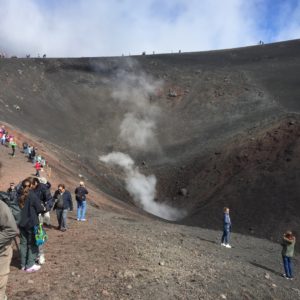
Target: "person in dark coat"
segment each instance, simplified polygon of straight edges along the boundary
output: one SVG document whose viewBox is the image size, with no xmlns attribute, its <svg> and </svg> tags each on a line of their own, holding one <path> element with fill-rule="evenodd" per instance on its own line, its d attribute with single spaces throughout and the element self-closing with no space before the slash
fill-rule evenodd
<svg viewBox="0 0 300 300">
<path fill-rule="evenodd" d="M 86 221 L 85 215 L 86 213 L 86 195 L 88 194 L 88 190 L 86 189 L 83 181 L 81 181 L 79 185 L 80 186 L 75 189 L 76 200 L 77 202 L 77 221 Z"/>
<path fill-rule="evenodd" d="M 13 181 L 12 183 L 11 181 L 10 186 L 7 190 L 7 194 L 8 193 L 10 198 L 13 199 L 17 199 L 17 190 Z"/>
<path fill-rule="evenodd" d="M 34 190 L 34 192 L 41 202 L 42 206 L 44 207 L 45 211 L 44 213 L 39 214 L 39 223 L 44 224 L 44 223 L 48 226 L 50 226 L 50 211 L 53 205 L 53 199 L 50 192 L 49 185 L 51 188 L 51 184 L 47 182 L 47 180 L 43 177 L 41 178 L 33 178 L 34 186 L 33 192 Z M 39 252 L 37 260 L 39 264 L 44 264 L 45 260 L 44 245 L 40 245 L 39 248 Z"/>
<path fill-rule="evenodd" d="M 54 206 L 54 210 L 56 210 L 57 217 L 58 223 L 58 229 L 62 231 L 66 231 L 67 229 L 67 214 L 68 210 L 72 211 L 73 209 L 73 205 L 71 193 L 65 189 L 65 185 L 63 184 L 59 184 L 58 186 L 58 190 L 55 192 L 53 197 L 55 202 Z"/>
<path fill-rule="evenodd" d="M 33 190 L 35 186 L 33 178 L 29 177 L 22 182 L 22 186 L 21 195 L 19 198 L 19 205 L 21 209 L 21 217 L 19 225 L 20 233 L 20 247 L 21 269 L 27 272 L 34 272 L 39 270 L 40 266 L 35 263 L 38 253 L 38 246 L 36 245 L 35 238 L 34 227 L 39 224 L 38 214 L 44 212 L 44 208 L 41 204 L 41 202 L 36 195 Z"/>
</svg>

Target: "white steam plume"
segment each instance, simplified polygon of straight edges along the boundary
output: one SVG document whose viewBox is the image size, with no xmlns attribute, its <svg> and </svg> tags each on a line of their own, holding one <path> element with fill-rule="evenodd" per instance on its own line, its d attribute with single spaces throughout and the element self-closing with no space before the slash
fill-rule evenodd
<svg viewBox="0 0 300 300">
<path fill-rule="evenodd" d="M 123 71 L 118 74 L 117 84 L 115 84 L 112 95 L 115 100 L 128 111 L 124 116 L 124 118 L 120 125 L 120 132 L 119 139 L 128 144 L 130 148 L 145 151 L 160 151 L 160 147 L 155 134 L 157 121 L 160 115 L 160 108 L 150 101 L 151 98 L 161 86 L 161 82 L 155 81 L 151 78 L 143 73 L 135 75 Z M 129 60 L 129 63 L 134 63 Z"/>
<path fill-rule="evenodd" d="M 174 221 L 182 218 L 186 213 L 178 210 L 163 203 L 159 203 L 154 201 L 156 194 L 156 178 L 154 175 L 146 176 L 140 173 L 139 168 L 135 166 L 134 161 L 126 154 L 119 152 L 113 152 L 107 155 L 99 157 L 100 161 L 107 163 L 107 164 L 120 166 L 125 172 L 126 176 L 125 181 L 127 190 L 133 198 L 136 204 L 146 211 L 167 220 Z"/>
<path fill-rule="evenodd" d="M 156 125 L 154 120 L 148 119 L 140 119 L 133 113 L 126 113 L 124 119 L 121 124 L 120 129 L 120 136 L 122 140 L 127 142 L 130 147 L 133 148 L 146 149 L 149 144 L 151 149 L 153 145 L 157 145 L 157 141 L 154 134 L 154 130 L 156 129 Z"/>
</svg>

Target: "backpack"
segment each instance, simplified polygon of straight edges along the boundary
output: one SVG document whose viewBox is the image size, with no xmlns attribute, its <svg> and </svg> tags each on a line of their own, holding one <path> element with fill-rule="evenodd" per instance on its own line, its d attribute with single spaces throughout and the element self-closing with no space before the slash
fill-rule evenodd
<svg viewBox="0 0 300 300">
<path fill-rule="evenodd" d="M 35 226 L 34 228 L 34 232 L 35 236 L 36 246 L 40 246 L 44 244 L 48 239 L 48 234 L 47 236 L 45 229 L 44 231 L 43 227 L 41 222 L 40 224 Z"/>
<path fill-rule="evenodd" d="M 77 190 L 76 196 L 76 200 L 79 201 L 84 201 L 86 200 L 86 196 L 85 189 L 81 187 L 80 186 Z"/>
<path fill-rule="evenodd" d="M 17 197 L 11 197 L 9 193 L 0 191 L 0 200 L 1 200 L 7 204 L 11 211 L 15 219 L 17 226 L 20 222 L 21 218 L 21 210 L 18 203 Z"/>
</svg>

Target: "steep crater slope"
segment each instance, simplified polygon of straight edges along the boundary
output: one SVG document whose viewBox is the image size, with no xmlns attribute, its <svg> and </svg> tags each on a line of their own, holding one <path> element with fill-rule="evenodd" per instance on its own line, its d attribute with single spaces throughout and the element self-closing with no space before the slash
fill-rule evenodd
<svg viewBox="0 0 300 300">
<path fill-rule="evenodd" d="M 215 228 L 223 204 L 232 206 L 238 230 L 276 239 L 285 227 L 300 228 L 296 216 L 299 211 L 296 196 L 299 192 L 297 185 L 299 177 L 299 137 L 300 83 L 300 42 L 296 40 L 289 42 L 235 49 L 197 53 L 154 55 L 134 57 L 62 59 L 1 59 L 0 64 L 0 111 L 2 120 L 19 128 L 59 146 L 62 152 L 72 153 L 72 157 L 81 167 L 77 169 L 100 187 L 104 191 L 122 200 L 134 202 L 124 186 L 124 173 L 99 161 L 99 155 L 105 155 L 113 151 L 119 151 L 130 155 L 143 173 L 149 175 L 154 173 L 157 178 L 157 201 L 163 201 L 188 212 L 183 223 Z"/>
</svg>

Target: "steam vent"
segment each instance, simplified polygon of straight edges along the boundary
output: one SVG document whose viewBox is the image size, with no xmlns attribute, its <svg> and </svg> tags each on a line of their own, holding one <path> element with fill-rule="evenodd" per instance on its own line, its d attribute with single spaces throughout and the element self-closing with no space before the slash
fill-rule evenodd
<svg viewBox="0 0 300 300">
<path fill-rule="evenodd" d="M 26 276 L 19 274 L 17 257 L 11 268 L 8 290 L 11 299 L 300 299 L 299 260 L 295 259 L 295 282 L 285 280 L 279 275 L 282 269 L 280 239 L 286 230 L 293 230 L 297 237 L 300 232 L 300 39 L 284 42 L 217 51 L 96 58 L 18 58 L 0 59 L 0 109 L 1 121 L 17 138 L 20 148 L 15 158 L 8 156 L 8 151 L 1 155 L 1 189 L 7 188 L 4 184 L 15 171 L 20 173 L 20 178 L 14 178 L 16 183 L 35 171 L 19 151 L 24 141 L 37 146 L 52 167 L 49 177 L 53 192 L 62 181 L 72 194 L 81 179 L 91 191 L 86 223 L 76 222 L 76 212 L 69 214 L 69 229 L 65 234 L 49 228 L 49 243 L 45 246 L 46 262 L 39 274 Z M 232 249 L 221 248 L 222 213 L 225 206 L 230 208 L 232 223 Z M 4 167 L 7 161 L 15 163 L 10 171 Z M 51 223 L 56 227 L 56 216 L 54 211 Z M 23 167 L 29 170 L 25 175 L 20 171 Z"/>
</svg>

